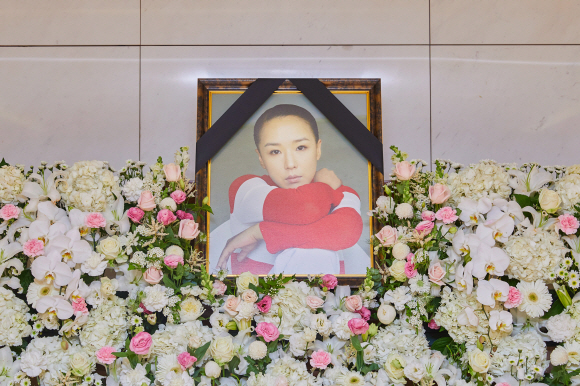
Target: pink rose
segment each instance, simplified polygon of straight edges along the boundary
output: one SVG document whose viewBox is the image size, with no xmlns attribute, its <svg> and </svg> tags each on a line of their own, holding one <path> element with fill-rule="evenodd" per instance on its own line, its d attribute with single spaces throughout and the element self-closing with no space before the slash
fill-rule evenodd
<svg viewBox="0 0 580 386">
<path fill-rule="evenodd" d="M 77 313 L 78 312 L 87 315 L 89 312 L 84 298 L 80 297 L 75 297 L 77 298 L 73 298 L 72 305 L 73 310 L 76 315 Z"/>
<path fill-rule="evenodd" d="M 226 284 L 221 281 L 217 280 L 213 282 L 213 291 L 214 295 L 220 296 L 224 294 L 227 289 L 227 288 Z"/>
<path fill-rule="evenodd" d="M 320 350 L 313 352 L 311 355 L 310 363 L 312 367 L 322 369 L 326 369 L 327 367 L 331 362 L 331 356 L 328 352 L 321 350 Z"/>
<path fill-rule="evenodd" d="M 508 298 L 504 303 L 504 307 L 508 309 L 518 307 L 522 302 L 522 297 L 521 292 L 515 287 L 510 287 L 512 286 L 509 287 Z"/>
<path fill-rule="evenodd" d="M 338 284 L 338 280 L 335 275 L 329 274 L 327 274 L 322 277 L 322 286 L 330 290 L 334 289 L 337 285 Z"/>
<path fill-rule="evenodd" d="M 436 215 L 436 219 L 442 221 L 444 222 L 442 223 L 449 224 L 454 222 L 459 218 L 456 214 L 456 210 L 451 208 L 452 207 L 444 207 L 437 211 Z"/>
<path fill-rule="evenodd" d="M 424 237 L 431 233 L 431 232 L 434 227 L 434 226 L 433 222 L 429 221 L 421 221 L 416 227 L 415 229 L 419 235 L 419 237 L 423 238 Z"/>
<path fill-rule="evenodd" d="M 156 208 L 156 205 L 155 200 L 151 192 L 146 190 L 142 192 L 138 200 L 138 207 L 144 211 L 151 211 Z"/>
<path fill-rule="evenodd" d="M 358 313 L 361 317 L 361 318 L 368 322 L 368 319 L 369 321 L 371 315 L 371 311 L 366 308 L 364 306 L 355 312 Z"/>
<path fill-rule="evenodd" d="M 17 207 L 11 204 L 7 204 L 0 209 L 0 218 L 1 218 L 6 221 L 12 219 L 17 219 L 20 213 L 20 208 Z"/>
<path fill-rule="evenodd" d="M 442 204 L 446 201 L 451 197 L 451 193 L 449 188 L 445 185 L 438 183 L 429 187 L 429 198 L 433 204 Z"/>
<path fill-rule="evenodd" d="M 428 273 L 430 281 L 438 285 L 444 285 L 443 281 L 442 280 L 444 277 L 446 273 L 439 262 L 437 262 L 429 267 Z"/>
<path fill-rule="evenodd" d="M 178 218 L 181 220 L 187 219 L 188 220 L 193 220 L 193 215 L 184 211 L 180 210 L 177 210 L 176 213 Z"/>
<path fill-rule="evenodd" d="M 272 298 L 268 295 L 266 295 L 260 301 L 255 304 L 262 313 L 266 313 L 270 310 L 272 302 Z"/>
<path fill-rule="evenodd" d="M 313 310 L 315 310 L 319 308 L 324 304 L 324 300 L 317 296 L 307 296 L 306 298 L 306 302 L 309 307 Z"/>
<path fill-rule="evenodd" d="M 192 366 L 197 360 L 197 358 L 191 355 L 187 352 L 181 352 L 183 353 L 179 354 L 177 358 L 178 362 L 181 366 L 182 370 L 184 371 Z"/>
<path fill-rule="evenodd" d="M 182 256 L 176 255 L 169 255 L 164 258 L 164 263 L 169 267 L 175 269 L 179 264 L 184 265 L 184 260 Z"/>
<path fill-rule="evenodd" d="M 425 211 L 421 213 L 422 220 L 427 221 L 431 221 L 431 222 L 435 221 L 435 213 L 431 211 Z"/>
<path fill-rule="evenodd" d="M 559 222 L 556 224 L 555 229 L 557 230 L 561 230 L 567 235 L 575 234 L 579 227 L 579 222 L 573 215 L 567 214 L 563 214 L 558 217 Z"/>
<path fill-rule="evenodd" d="M 170 164 L 165 165 L 163 169 L 166 177 L 167 182 L 175 182 L 180 180 L 181 176 L 181 171 L 180 166 L 173 163 L 168 163 Z"/>
<path fill-rule="evenodd" d="M 238 311 L 236 310 L 238 306 L 241 302 L 241 298 L 231 295 L 229 295 L 224 304 L 224 308 L 227 313 L 231 316 L 233 316 L 237 315 Z"/>
<path fill-rule="evenodd" d="M 279 336 L 279 332 L 278 328 L 274 324 L 266 322 L 259 322 L 255 329 L 257 335 L 263 337 L 266 342 L 271 342 L 276 340 Z"/>
<path fill-rule="evenodd" d="M 345 298 L 345 308 L 350 312 L 355 312 L 361 309 L 362 305 L 362 300 L 360 296 L 358 295 L 352 295 Z"/>
<path fill-rule="evenodd" d="M 388 225 L 384 227 L 375 235 L 379 240 L 382 246 L 390 246 L 394 245 L 397 239 L 397 233 L 396 229 Z"/>
<path fill-rule="evenodd" d="M 170 194 L 170 197 L 174 200 L 176 204 L 180 204 L 184 202 L 186 199 L 187 198 L 186 193 L 180 190 L 176 190 Z"/>
<path fill-rule="evenodd" d="M 26 256 L 31 257 L 36 257 L 42 255 L 44 252 L 44 243 L 41 241 L 37 239 L 29 239 L 23 246 L 23 251 Z"/>
<path fill-rule="evenodd" d="M 399 180 L 403 181 L 411 179 L 414 174 L 416 170 L 416 166 L 411 164 L 407 161 L 401 161 L 403 162 L 399 162 L 395 165 L 395 169 L 394 172 L 396 176 Z"/>
<path fill-rule="evenodd" d="M 428 324 L 428 327 L 431 329 L 436 330 L 440 328 L 436 323 L 433 318 Z"/>
<path fill-rule="evenodd" d="M 354 335 L 360 335 L 366 333 L 369 328 L 368 324 L 364 319 L 360 318 L 354 318 L 348 321 L 348 326 L 351 331 Z"/>
<path fill-rule="evenodd" d="M 102 214 L 101 213 L 93 212 L 95 213 L 90 213 L 86 215 L 85 220 L 85 225 L 89 228 L 102 228 L 106 226 L 106 220 Z"/>
<path fill-rule="evenodd" d="M 167 209 L 163 209 L 161 210 L 160 210 L 157 216 L 157 220 L 166 226 L 170 224 L 178 218 L 173 214 L 171 210 Z"/>
<path fill-rule="evenodd" d="M 144 216 L 144 211 L 137 207 L 132 207 L 127 211 L 127 215 L 132 221 L 136 223 L 140 223 L 140 222 Z"/>
<path fill-rule="evenodd" d="M 130 350 L 139 355 L 144 355 L 148 354 L 152 344 L 152 336 L 148 333 L 143 331 L 134 336 L 131 340 L 130 345 Z"/>
<path fill-rule="evenodd" d="M 405 274 L 407 277 L 408 278 L 412 278 L 416 276 L 418 272 L 415 268 L 415 266 L 413 262 L 411 261 L 407 261 L 405 264 Z"/>
<path fill-rule="evenodd" d="M 181 220 L 180 222 L 178 236 L 181 238 L 188 240 L 193 240 L 200 233 L 199 229 L 199 225 L 193 220 Z"/>
<path fill-rule="evenodd" d="M 116 355 L 115 357 L 112 353 L 118 351 L 113 348 L 114 347 L 109 346 L 105 346 L 101 348 L 95 354 L 98 361 L 102 364 L 107 365 L 112 364 L 116 359 Z"/>
<path fill-rule="evenodd" d="M 157 284 L 162 280 L 163 276 L 163 272 L 160 270 L 154 267 L 150 267 L 144 272 L 143 277 L 144 281 L 151 285 L 153 285 Z"/>
</svg>

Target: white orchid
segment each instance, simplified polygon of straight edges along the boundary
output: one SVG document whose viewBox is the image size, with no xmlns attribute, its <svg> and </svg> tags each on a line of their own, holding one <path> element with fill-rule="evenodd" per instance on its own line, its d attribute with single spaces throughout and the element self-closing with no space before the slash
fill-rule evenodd
<svg viewBox="0 0 580 386">
<path fill-rule="evenodd" d="M 473 261 L 469 261 L 464 267 L 462 263 L 458 263 L 456 267 L 455 282 L 456 286 L 459 291 L 465 290 L 467 294 L 471 294 L 473 289 L 473 278 L 472 273 L 473 265 Z"/>
<path fill-rule="evenodd" d="M 40 202 L 48 200 L 54 203 L 60 200 L 61 196 L 56 188 L 58 173 L 50 173 L 46 171 L 41 175 L 37 173 L 32 174 L 24 184 L 21 194 L 29 198 L 29 202 L 25 209 L 26 212 L 35 212 Z"/>
<path fill-rule="evenodd" d="M 45 296 L 37 301 L 36 308 L 39 313 L 44 313 L 46 312 L 55 314 L 58 318 L 62 320 L 70 318 L 74 313 L 74 311 L 71 304 L 62 297 L 58 296 Z"/>
<path fill-rule="evenodd" d="M 444 376 L 451 377 L 453 375 L 451 371 L 447 369 L 441 369 L 441 367 L 445 361 L 445 356 L 438 351 L 433 351 L 431 357 L 427 360 L 425 364 L 426 374 L 424 380 L 428 381 L 432 380 L 432 382 L 427 382 L 424 384 L 433 384 L 433 382 L 439 386 L 446 386 L 447 382 Z"/>
<path fill-rule="evenodd" d="M 89 288 L 81 278 L 81 271 L 77 269 L 73 272 L 72 277 L 67 286 L 64 298 L 67 300 L 72 299 L 84 298 L 88 297 L 91 291 Z"/>
<path fill-rule="evenodd" d="M 515 201 L 508 201 L 504 199 L 498 198 L 493 200 L 493 206 L 487 216 L 487 220 L 498 219 L 504 214 L 507 214 L 514 219 L 516 224 L 524 220 L 525 217 L 522 210 L 521 206 Z"/>
<path fill-rule="evenodd" d="M 106 230 L 109 235 L 115 234 L 115 230 L 112 228 L 115 224 L 117 226 L 120 234 L 126 234 L 130 229 L 130 222 L 126 212 L 124 210 L 124 202 L 123 197 L 119 197 L 115 202 L 109 205 L 103 215 L 107 221 Z"/>
<path fill-rule="evenodd" d="M 535 164 L 528 173 L 518 170 L 509 170 L 508 172 L 512 178 L 510 179 L 509 183 L 512 188 L 514 188 L 514 193 L 529 196 L 532 192 L 540 190 L 544 186 L 553 180 L 552 175 L 546 171 L 542 170 Z"/>
<path fill-rule="evenodd" d="M 58 252 L 62 257 L 64 262 L 73 267 L 77 264 L 83 263 L 85 261 L 90 257 L 93 251 L 89 243 L 85 240 L 81 240 L 81 236 L 78 229 L 73 228 L 64 235 L 56 236 L 50 242 L 48 250 L 47 248 L 48 253 L 53 250 Z"/>
<path fill-rule="evenodd" d="M 42 202 L 38 204 L 38 212 L 36 220 L 31 223 L 28 231 L 27 238 L 34 239 L 38 239 L 42 241 L 47 245 L 49 241 L 55 237 L 66 233 L 71 228 L 69 219 L 67 215 L 66 211 L 58 208 L 50 202 Z"/>
<path fill-rule="evenodd" d="M 0 385 L 10 385 L 13 380 L 15 376 L 20 370 L 20 360 L 13 361 L 12 353 L 9 346 L 4 346 L 0 351 Z"/>
<path fill-rule="evenodd" d="M 42 281 L 46 280 L 49 284 L 53 282 L 58 287 L 66 285 L 70 282 L 73 276 L 69 266 L 61 261 L 61 256 L 57 251 L 52 251 L 46 256 L 41 256 L 34 260 L 31 266 L 31 271 L 35 279 Z"/>
<path fill-rule="evenodd" d="M 350 286 L 346 285 L 347 286 L 337 286 L 334 295 L 331 291 L 327 295 L 323 308 L 329 317 L 333 315 L 339 315 L 345 310 L 344 305 L 344 298 L 350 296 L 351 292 Z"/>
<path fill-rule="evenodd" d="M 489 219 L 483 224 L 479 225 L 476 230 L 476 234 L 482 241 L 490 246 L 494 246 L 496 241 L 506 243 L 509 237 L 514 232 L 515 223 L 514 219 L 508 214 L 503 214 L 497 219 Z"/>
<path fill-rule="evenodd" d="M 463 230 L 458 230 L 455 234 L 452 240 L 452 244 L 453 250 L 457 255 L 461 256 L 465 256 L 472 253 L 475 253 L 481 241 L 475 234 L 465 234 Z"/>
<path fill-rule="evenodd" d="M 20 282 L 18 278 L 14 276 L 10 278 L 2 277 L 6 269 L 11 268 L 14 270 L 16 275 L 20 274 L 24 268 L 23 264 L 18 258 L 12 258 L 13 256 L 22 251 L 22 246 L 18 243 L 8 243 L 8 239 L 0 240 L 0 287 L 6 285 L 14 289 L 20 288 Z"/>
<path fill-rule="evenodd" d="M 508 311 L 504 311 L 492 310 L 490 312 L 489 323 L 491 330 L 496 331 L 507 332 L 511 332 L 513 328 L 512 326 L 513 320 L 512 314 Z"/>
<path fill-rule="evenodd" d="M 479 319 L 478 317 L 475 313 L 473 308 L 468 306 L 458 315 L 457 320 L 457 322 L 461 325 L 471 326 L 475 327 L 479 325 Z"/>
<path fill-rule="evenodd" d="M 463 197 L 459 203 L 457 208 L 461 209 L 461 213 L 459 217 L 465 224 L 467 226 L 476 225 L 483 221 L 484 219 L 483 215 L 490 211 L 492 207 L 492 203 L 490 199 L 486 197 L 481 198 L 477 202 L 469 198 Z"/>
<path fill-rule="evenodd" d="M 476 256 L 473 259 L 473 269 L 472 274 L 479 279 L 483 279 L 488 274 L 496 276 L 500 276 L 504 275 L 504 271 L 508 268 L 510 260 L 508 256 L 503 249 L 496 247 L 491 247 L 484 243 L 479 245 Z"/>
<path fill-rule="evenodd" d="M 506 301 L 509 293 L 509 284 L 503 281 L 496 279 L 490 279 L 489 281 L 481 280 L 479 281 L 477 291 L 477 299 L 481 304 L 489 306 L 493 308 L 495 307 L 496 301 Z"/>
</svg>

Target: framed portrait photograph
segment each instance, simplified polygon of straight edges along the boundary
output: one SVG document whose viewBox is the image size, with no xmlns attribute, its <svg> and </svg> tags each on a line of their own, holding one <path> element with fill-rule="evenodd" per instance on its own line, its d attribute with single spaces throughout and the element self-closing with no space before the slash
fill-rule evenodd
<svg viewBox="0 0 580 386">
<path fill-rule="evenodd" d="M 196 181 L 199 198 L 208 197 L 213 213 L 201 227 L 208 236 L 205 254 L 210 274 L 225 268 L 232 276 L 248 271 L 258 275 L 277 274 L 314 275 L 331 273 L 338 276 L 358 278 L 366 275 L 366 269 L 373 266 L 373 255 L 370 237 L 378 230 L 368 214 L 383 188 L 382 164 L 378 168 L 333 124 L 332 120 L 352 131 L 355 126 L 359 132 L 348 132 L 351 137 L 361 138 L 368 134 L 382 142 L 380 99 L 380 79 L 317 79 L 335 98 L 340 108 L 326 106 L 326 115 L 317 107 L 318 99 L 311 95 L 306 95 L 290 81 L 286 80 L 272 92 L 267 92 L 246 111 L 242 111 L 249 103 L 240 104 L 240 99 L 253 83 L 251 79 L 200 79 L 198 89 L 198 117 L 197 140 L 210 133 L 223 144 L 203 165 L 197 165 Z M 356 118 L 357 125 L 344 125 L 340 114 L 334 116 L 337 110 Z M 236 108 L 248 116 L 246 120 L 230 113 Z M 232 117 L 229 123 L 223 121 L 228 111 Z"/>
</svg>

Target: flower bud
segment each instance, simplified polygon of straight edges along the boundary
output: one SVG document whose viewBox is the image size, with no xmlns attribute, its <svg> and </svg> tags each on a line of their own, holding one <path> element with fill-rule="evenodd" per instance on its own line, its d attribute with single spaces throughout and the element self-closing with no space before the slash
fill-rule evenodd
<svg viewBox="0 0 580 386">
<path fill-rule="evenodd" d="M 152 325 L 156 324 L 156 320 L 157 318 L 155 313 L 147 315 L 147 322 Z"/>
<path fill-rule="evenodd" d="M 556 290 L 557 295 L 563 306 L 566 307 L 570 306 L 572 304 L 572 300 L 568 292 L 567 291 L 566 286 L 559 286 L 558 284 L 554 283 L 554 287 Z"/>
<path fill-rule="evenodd" d="M 66 340 L 62 340 L 61 343 L 61 347 L 63 351 L 64 351 L 68 350 L 69 346 L 69 344 Z"/>
<path fill-rule="evenodd" d="M 449 233 L 454 234 L 458 231 L 458 228 L 457 227 L 453 227 L 449 229 Z"/>
<path fill-rule="evenodd" d="M 235 321 L 233 319 L 226 324 L 226 328 L 229 330 L 230 330 L 234 331 L 238 329 L 238 327 Z"/>
<path fill-rule="evenodd" d="M 367 332 L 368 332 L 369 336 L 373 337 L 374 336 L 378 333 L 378 326 L 376 324 L 372 323 L 371 323 Z"/>
<path fill-rule="evenodd" d="M 202 200 L 202 204 L 205 205 L 207 205 L 209 201 L 209 197 L 207 196 Z"/>
<path fill-rule="evenodd" d="M 386 185 L 385 184 L 383 188 L 386 195 L 390 196 L 392 192 L 390 188 Z"/>
</svg>

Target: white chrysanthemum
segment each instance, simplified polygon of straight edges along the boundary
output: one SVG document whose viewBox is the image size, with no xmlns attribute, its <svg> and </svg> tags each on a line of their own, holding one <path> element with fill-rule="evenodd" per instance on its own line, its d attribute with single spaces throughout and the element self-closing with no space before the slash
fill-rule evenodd
<svg viewBox="0 0 580 386">
<path fill-rule="evenodd" d="M 392 303 L 396 309 L 400 311 L 404 309 L 406 303 L 413 299 L 410 293 L 410 288 L 406 286 L 400 286 L 394 290 L 390 290 L 386 292 L 383 298 L 384 302 Z"/>
<path fill-rule="evenodd" d="M 205 310 L 203 306 L 200 301 L 193 297 L 189 297 L 181 302 L 179 314 L 180 314 L 181 322 L 193 321 L 199 318 L 203 314 Z"/>
<path fill-rule="evenodd" d="M 9 165 L 5 165 L 0 168 L 0 202 L 5 204 L 12 203 L 16 201 L 17 197 L 22 191 L 25 179 L 21 169 Z"/>
<path fill-rule="evenodd" d="M 265 357 L 267 353 L 267 347 L 265 343 L 261 341 L 255 340 L 257 341 L 252 342 L 248 348 L 248 353 L 251 358 L 255 360 L 259 360 Z"/>
<path fill-rule="evenodd" d="M 508 336 L 501 340 L 497 345 L 497 349 L 492 358 L 492 361 L 488 372 L 492 374 L 510 374 L 512 370 L 516 371 L 516 366 L 520 363 L 519 367 L 523 368 L 522 373 L 526 368 L 529 370 L 522 375 L 527 376 L 531 376 L 531 379 L 540 379 L 549 365 L 546 346 L 541 336 L 535 330 L 531 330 L 514 336 Z M 534 367 L 538 367 L 540 371 L 534 371 Z"/>
<path fill-rule="evenodd" d="M 546 324 L 548 330 L 548 334 L 551 340 L 555 342 L 562 342 L 572 337 L 575 333 L 577 327 L 577 323 L 569 314 L 564 313 L 556 315 L 549 318 Z"/>
<path fill-rule="evenodd" d="M 124 345 L 127 335 L 127 330 L 130 326 L 125 300 L 114 297 L 103 302 L 97 307 L 91 310 L 88 321 L 83 327 L 79 336 L 82 346 L 91 354 L 95 352 L 103 346 L 111 346 L 117 349 L 121 349 Z"/>
<path fill-rule="evenodd" d="M 35 281 L 30 284 L 26 294 L 27 301 L 29 305 L 36 309 L 36 304 L 39 299 L 45 296 L 53 296 L 58 295 L 59 291 L 54 287 L 52 283 L 48 285 L 46 282 L 42 282 L 38 283 Z"/>
<path fill-rule="evenodd" d="M 22 345 L 22 338 L 29 336 L 32 332 L 32 327 L 27 323 L 25 315 L 28 313 L 29 309 L 25 302 L 20 299 L 15 297 L 13 293 L 3 287 L 0 287 L 0 346 L 18 346 Z"/>
<path fill-rule="evenodd" d="M 120 376 L 120 380 L 121 386 L 137 386 L 150 385 L 150 381 L 147 377 L 147 371 L 143 365 L 137 363 L 136 369 L 127 368 L 122 372 Z"/>
<path fill-rule="evenodd" d="M 272 386 L 280 384 L 285 384 L 282 382 L 287 382 L 285 377 L 281 376 L 276 376 L 269 374 L 263 374 L 257 373 L 252 372 L 250 376 L 247 380 L 247 386 Z"/>
<path fill-rule="evenodd" d="M 158 284 L 151 286 L 144 288 L 145 297 L 141 300 L 146 309 L 150 311 L 157 312 L 161 311 L 168 303 L 169 298 L 166 291 L 166 287 Z"/>
<path fill-rule="evenodd" d="M 447 185 L 450 188 L 452 197 L 450 202 L 458 203 L 462 197 L 467 197 L 476 201 L 485 196 L 492 194 L 497 194 L 502 198 L 507 199 L 511 193 L 511 188 L 509 184 L 509 175 L 504 168 L 493 161 L 489 160 L 485 160 L 461 170 L 457 173 L 450 173 L 447 180 Z"/>
<path fill-rule="evenodd" d="M 132 178 L 125 183 L 122 189 L 123 196 L 125 197 L 127 201 L 132 202 L 137 202 L 143 190 L 143 181 L 139 178 Z"/>
<path fill-rule="evenodd" d="M 409 284 L 410 288 L 413 293 L 421 294 L 425 294 L 430 293 L 431 287 L 431 283 L 427 275 L 416 274 L 413 278 L 409 279 Z"/>
<path fill-rule="evenodd" d="M 156 379 L 161 380 L 165 380 L 169 373 L 181 373 L 182 371 L 181 366 L 177 359 L 177 354 L 168 354 L 170 355 L 165 355 L 157 357 L 157 363 L 156 367 L 155 374 Z"/>
<path fill-rule="evenodd" d="M 164 380 L 160 382 L 164 386 L 194 386 L 194 382 L 192 378 L 185 372 L 177 373 L 171 372 L 166 375 Z"/>
<path fill-rule="evenodd" d="M 402 203 L 396 206 L 395 213 L 399 219 L 409 219 L 413 218 L 414 213 L 413 208 L 410 204 L 406 203 Z"/>
<path fill-rule="evenodd" d="M 57 187 L 67 207 L 72 207 L 80 210 L 84 212 L 104 212 L 108 205 L 114 203 L 116 199 L 121 194 L 121 190 L 118 184 L 118 177 L 111 171 L 107 168 L 105 163 L 101 161 L 82 161 L 76 163 L 70 168 L 63 173 L 63 178 Z"/>
<path fill-rule="evenodd" d="M 341 386 L 363 386 L 365 385 L 365 381 L 363 375 L 356 371 L 349 371 L 344 374 L 338 376 L 337 379 L 337 384 Z"/>
<path fill-rule="evenodd" d="M 381 196 L 377 199 L 376 203 L 377 207 L 380 211 L 385 212 L 389 214 L 392 214 L 396 204 L 395 203 L 394 198 L 385 196 Z"/>
<path fill-rule="evenodd" d="M 510 258 L 510 262 L 506 272 L 509 276 L 525 281 L 534 281 L 545 277 L 546 273 L 555 270 L 559 265 L 566 251 L 564 244 L 557 234 L 551 231 L 539 228 L 517 233 L 509 238 L 505 246 L 505 250 Z"/>
<path fill-rule="evenodd" d="M 572 210 L 576 204 L 580 203 L 580 174 L 574 174 L 576 173 L 566 175 L 555 182 L 555 190 L 558 194 L 562 200 L 562 208 L 565 210 Z"/>
<path fill-rule="evenodd" d="M 197 321 L 188 322 L 178 325 L 168 325 L 164 331 L 158 330 L 152 335 L 153 344 L 151 351 L 153 356 L 167 355 L 186 351 L 188 346 L 194 341 L 197 343 L 192 347 L 197 348 L 210 341 L 214 337 L 210 328 L 202 325 L 202 321 L 196 320 Z"/>
<path fill-rule="evenodd" d="M 399 354 L 405 357 L 413 357 L 420 358 L 430 354 L 429 344 L 426 338 L 422 327 L 417 331 L 413 326 L 402 323 L 399 318 L 392 323 L 379 329 L 377 334 L 369 341 L 376 348 L 375 357 L 376 363 L 383 367 L 389 354 Z"/>
<path fill-rule="evenodd" d="M 517 288 L 521 292 L 522 298 L 522 302 L 518 308 L 520 310 L 526 313 L 529 317 L 534 318 L 540 317 L 549 310 L 552 303 L 552 298 L 545 283 L 541 279 L 534 282 L 528 282 L 522 281 L 517 284 Z"/>
</svg>

